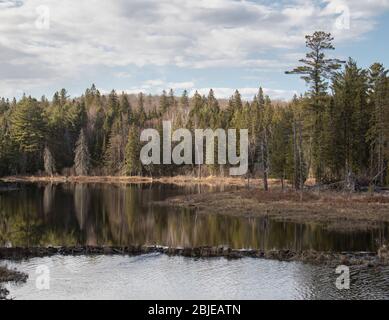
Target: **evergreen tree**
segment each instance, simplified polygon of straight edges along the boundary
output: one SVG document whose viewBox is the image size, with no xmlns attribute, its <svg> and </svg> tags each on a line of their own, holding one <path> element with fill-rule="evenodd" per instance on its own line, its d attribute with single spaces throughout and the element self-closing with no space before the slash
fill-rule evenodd
<svg viewBox="0 0 389 320">
<path fill-rule="evenodd" d="M 284 182 L 287 177 L 290 177 L 289 161 L 292 149 L 291 141 L 291 137 L 293 134 L 293 129 L 292 125 L 293 121 L 293 115 L 289 108 L 276 107 L 273 116 L 271 126 L 271 131 L 272 133 L 269 145 L 269 149 L 271 150 L 270 156 L 271 170 L 273 177 L 281 179 L 282 188 L 284 188 Z"/>
<path fill-rule="evenodd" d="M 104 157 L 104 163 L 107 170 L 110 174 L 116 174 L 119 172 L 121 172 L 124 166 L 125 158 L 125 151 L 127 139 L 126 135 L 121 128 L 120 122 L 118 120 L 114 125 L 112 129 L 108 145 Z"/>
<path fill-rule="evenodd" d="M 164 89 L 160 98 L 159 105 L 159 110 L 161 115 L 165 114 L 168 111 L 170 103 L 169 104 L 169 99 L 165 90 Z"/>
<path fill-rule="evenodd" d="M 139 130 L 136 126 L 132 125 L 129 130 L 128 139 L 126 147 L 125 158 L 126 170 L 126 174 L 130 176 L 140 175 L 142 171 L 142 167 L 140 159 L 140 149 L 141 151 Z"/>
<path fill-rule="evenodd" d="M 66 104 L 69 97 L 67 92 L 65 88 L 61 89 L 60 93 L 59 102 L 61 106 L 67 105 Z"/>
<path fill-rule="evenodd" d="M 137 123 L 139 127 L 143 127 L 147 119 L 147 115 L 145 111 L 144 104 L 144 95 L 143 93 L 139 93 L 138 98 L 138 108 L 137 119 Z"/>
<path fill-rule="evenodd" d="M 299 61 L 303 64 L 293 70 L 285 72 L 288 74 L 299 74 L 304 81 L 310 86 L 309 94 L 311 98 L 311 115 L 310 122 L 312 142 L 312 154 L 314 158 L 315 171 L 317 179 L 321 181 L 324 174 L 323 162 L 324 152 L 321 142 L 323 139 L 323 120 L 325 105 L 327 98 L 328 79 L 332 77 L 337 70 L 339 70 L 344 62 L 338 59 L 328 59 L 325 54 L 326 51 L 335 49 L 332 43 L 334 39 L 330 33 L 326 33 L 321 31 L 317 31 L 312 35 L 306 35 L 306 46 L 310 51 L 305 55 L 307 56 Z"/>
<path fill-rule="evenodd" d="M 120 113 L 122 117 L 122 121 L 129 123 L 134 121 L 130 103 L 128 99 L 128 95 L 123 92 L 120 99 Z"/>
<path fill-rule="evenodd" d="M 369 114 L 367 108 L 367 79 L 365 71 L 357 67 L 356 62 L 350 59 L 347 64 L 344 72 L 336 74 L 333 83 L 334 101 L 337 114 L 335 119 L 340 119 L 331 125 L 338 124 L 337 134 L 340 141 L 339 148 L 336 153 L 336 159 L 342 163 L 343 178 L 360 174 L 365 175 L 368 167 L 369 151 L 369 147 L 366 141 L 366 133 L 369 127 Z"/>
<path fill-rule="evenodd" d="M 43 111 L 37 101 L 31 97 L 27 98 L 25 96 L 18 104 L 11 116 L 11 137 L 17 144 L 22 152 L 29 153 L 33 153 L 41 151 L 43 148 L 43 144 L 45 136 L 45 120 L 43 117 Z"/>
<path fill-rule="evenodd" d="M 387 150 L 387 146 L 389 142 L 389 89 L 388 70 L 385 70 L 382 64 L 376 63 L 370 67 L 368 76 L 369 86 L 369 104 L 372 114 L 367 138 L 370 144 L 371 151 L 370 158 L 370 175 L 373 180 L 372 182 L 377 182 L 382 186 L 384 182 L 386 167 L 385 163 L 387 163 L 389 159 L 389 153 Z"/>
</svg>

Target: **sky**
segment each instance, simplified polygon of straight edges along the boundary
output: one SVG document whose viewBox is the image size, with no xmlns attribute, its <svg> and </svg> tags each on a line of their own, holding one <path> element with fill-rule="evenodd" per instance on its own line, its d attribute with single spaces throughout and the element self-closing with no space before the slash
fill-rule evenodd
<svg viewBox="0 0 389 320">
<path fill-rule="evenodd" d="M 80 96 L 93 82 L 101 92 L 105 93 L 115 89 L 119 92 L 157 94 L 172 87 L 178 95 L 186 88 L 192 95 L 196 90 L 205 95 L 212 87 L 219 98 L 228 98 L 238 88 L 245 99 L 253 98 L 260 85 L 272 99 L 288 100 L 295 94 L 303 93 L 306 89 L 305 83 L 297 76 L 285 75 L 284 71 L 292 69 L 306 53 L 304 35 L 320 30 L 333 33 L 336 50 L 328 54 L 333 57 L 345 59 L 351 56 L 364 68 L 378 61 L 389 67 L 389 0 L 293 0 L 289 1 L 251 0 L 29 0 L 0 0 L 0 96 L 11 98 L 25 93 L 40 98 L 43 94 L 50 98 L 55 91 L 66 88 L 71 96 Z"/>
</svg>

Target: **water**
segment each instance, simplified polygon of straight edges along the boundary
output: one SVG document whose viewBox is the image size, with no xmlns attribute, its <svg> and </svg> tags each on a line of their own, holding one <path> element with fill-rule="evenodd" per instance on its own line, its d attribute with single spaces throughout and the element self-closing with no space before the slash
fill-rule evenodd
<svg viewBox="0 0 389 320">
<path fill-rule="evenodd" d="M 28 273 L 30 277 L 26 285 L 7 285 L 12 297 L 19 299 L 159 299 L 210 299 L 214 300 L 243 299 L 389 299 L 389 268 L 371 271 L 355 268 L 351 270 L 351 290 L 339 291 L 334 284 L 337 276 L 332 268 L 308 265 L 296 262 L 291 263 L 250 258 L 230 261 L 222 258 L 212 259 L 194 259 L 153 254 L 136 257 L 108 256 L 90 257 L 66 257 L 36 258 L 20 263 L 8 263 L 8 265 Z M 36 268 L 43 265 L 50 268 L 50 290 L 38 290 L 36 285 L 37 279 Z"/>
<path fill-rule="evenodd" d="M 168 185 L 62 184 L 54 185 L 26 184 L 16 191 L 0 193 L 0 245 L 7 243 L 14 246 L 81 245 L 133 245 L 138 244 L 174 246 L 207 246 L 228 245 L 236 249 L 246 248 L 261 249 L 289 249 L 298 250 L 312 249 L 322 251 L 376 251 L 382 239 L 387 238 L 388 228 L 385 224 L 373 231 L 347 233 L 330 231 L 317 224 L 300 224 L 273 221 L 266 218 L 248 218 L 198 214 L 193 210 L 169 208 L 153 205 L 153 201 L 159 201 L 175 195 L 185 194 L 189 195 L 200 191 L 198 187 L 182 187 Z M 202 187 L 200 192 L 217 192 L 219 188 Z"/>
<path fill-rule="evenodd" d="M 154 205 L 153 201 L 159 201 L 171 196 L 201 192 L 217 192 L 220 188 L 200 187 L 182 187 L 167 185 L 49 184 L 27 184 L 9 192 L 0 192 L 0 245 L 26 246 L 69 245 L 103 245 L 152 244 L 176 246 L 229 245 L 233 248 L 280 249 L 311 249 L 327 251 L 367 251 L 376 250 L 379 242 L 387 237 L 388 229 L 386 225 L 373 231 L 345 233 L 329 231 L 319 225 L 272 221 L 266 218 L 248 218 L 198 214 L 195 210 L 173 209 Z M 20 262 L 0 261 L 29 275 L 28 283 L 21 285 L 7 284 L 13 298 L 20 299 L 276 299 L 389 299 L 389 268 L 352 267 L 351 272 L 351 290 L 341 291 L 335 288 L 336 273 L 334 269 L 323 266 L 314 266 L 296 262 L 290 263 L 249 258 L 231 261 L 222 258 L 210 259 L 194 259 L 153 254 L 136 257 L 117 256 L 79 257 L 65 257 L 59 256 L 31 259 Z M 36 282 L 40 265 L 50 270 L 50 290 L 37 290 Z"/>
</svg>

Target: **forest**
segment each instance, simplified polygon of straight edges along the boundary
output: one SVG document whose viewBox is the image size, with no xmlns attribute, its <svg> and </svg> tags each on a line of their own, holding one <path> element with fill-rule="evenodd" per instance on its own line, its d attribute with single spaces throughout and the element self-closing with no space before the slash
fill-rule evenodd
<svg viewBox="0 0 389 320">
<path fill-rule="evenodd" d="M 307 92 L 288 101 L 273 101 L 259 87 L 258 94 L 250 101 L 245 101 L 237 90 L 229 100 L 217 99 L 212 89 L 206 97 L 196 92 L 191 98 L 186 90 L 178 97 L 172 89 L 157 96 L 140 93 L 136 96 L 113 90 L 108 94 L 102 94 L 93 84 L 81 97 L 70 98 L 65 88 L 55 93 L 51 100 L 44 96 L 38 99 L 25 95 L 19 99 L 0 99 L 0 176 L 22 175 L 107 176 L 167 176 L 182 175 L 205 176 L 225 176 L 229 165 L 202 165 L 198 166 L 156 165 L 143 166 L 139 159 L 141 145 L 139 137 L 142 129 L 149 128 L 161 130 L 164 119 L 172 121 L 174 128 L 249 129 L 249 170 L 247 177 L 262 177 L 264 182 L 264 188 L 268 189 L 267 179 L 272 178 L 290 182 L 296 189 L 302 189 L 307 179 L 313 177 L 318 185 L 337 185 L 353 189 L 363 186 L 383 187 L 389 185 L 389 80 L 388 73 L 383 64 L 374 61 L 369 68 L 362 68 L 351 58 L 345 61 L 328 57 L 334 52 L 333 37 L 328 33 L 318 31 L 306 37 L 307 54 L 297 64 L 296 68 L 285 72 L 291 81 L 297 81 L 300 76 L 307 84 Z"/>
</svg>

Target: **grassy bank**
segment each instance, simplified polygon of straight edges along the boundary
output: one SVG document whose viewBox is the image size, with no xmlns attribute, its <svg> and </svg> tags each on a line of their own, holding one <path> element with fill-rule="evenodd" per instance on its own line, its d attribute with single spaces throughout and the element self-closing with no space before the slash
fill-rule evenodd
<svg viewBox="0 0 389 320">
<path fill-rule="evenodd" d="M 306 191 L 302 195 L 290 189 L 289 185 L 285 191 L 281 191 L 281 182 L 277 180 L 269 180 L 270 192 L 262 191 L 262 179 L 252 179 L 248 180 L 241 177 L 207 177 L 181 176 L 152 178 L 148 177 L 102 176 L 55 176 L 51 177 L 45 176 L 13 176 L 0 179 L 0 181 L 8 183 L 96 183 L 119 184 L 144 184 L 155 183 L 174 184 L 182 186 L 191 185 L 226 186 L 236 186 L 237 190 L 213 193 L 207 193 L 173 197 L 157 204 L 165 206 L 196 208 L 198 213 L 227 215 L 251 217 L 268 217 L 273 219 L 301 223 L 315 223 L 322 224 L 325 228 L 340 231 L 367 230 L 378 227 L 384 222 L 389 223 L 389 194 L 356 193 L 329 191 Z M 309 181 L 307 185 L 313 185 L 314 181 Z"/>
<path fill-rule="evenodd" d="M 173 197 L 157 204 L 176 207 L 195 208 L 198 213 L 229 215 L 251 217 L 268 217 L 273 219 L 301 223 L 319 223 L 330 229 L 340 231 L 367 230 L 377 227 L 384 222 L 389 223 L 389 195 L 354 194 L 337 192 L 306 192 L 301 196 L 298 192 L 274 190 L 267 192 L 257 189 L 238 189 L 240 190 L 222 192 Z"/>
<path fill-rule="evenodd" d="M 243 187 L 250 185 L 252 187 L 258 187 L 262 185 L 262 179 L 252 179 L 248 180 L 241 177 L 219 177 L 211 176 L 207 177 L 185 176 L 161 177 L 149 177 L 133 176 L 131 177 L 125 176 L 48 176 L 11 176 L 0 178 L 0 181 L 6 183 L 27 183 L 25 182 L 36 183 L 40 182 L 45 183 L 117 183 L 128 184 L 132 183 L 137 184 L 162 183 L 167 184 L 185 185 L 192 184 L 213 185 L 211 186 L 221 185 Z M 269 180 L 269 186 L 279 188 L 282 183 L 278 180 Z"/>
</svg>

